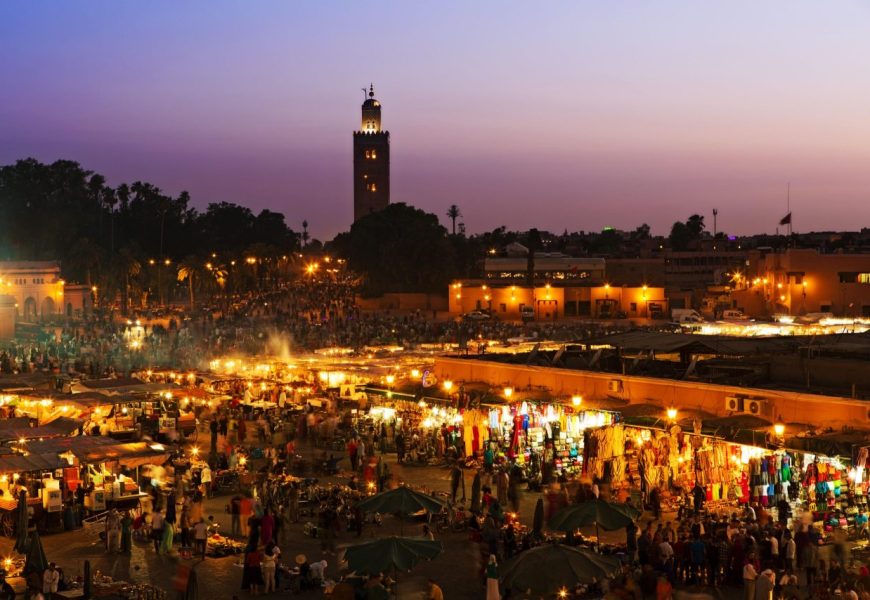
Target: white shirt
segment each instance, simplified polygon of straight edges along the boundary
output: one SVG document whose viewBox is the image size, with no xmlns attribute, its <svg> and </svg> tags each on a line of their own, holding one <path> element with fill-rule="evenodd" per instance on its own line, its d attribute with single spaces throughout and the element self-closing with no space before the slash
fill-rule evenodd
<svg viewBox="0 0 870 600">
<path fill-rule="evenodd" d="M 60 574 L 58 570 L 46 569 L 43 576 L 43 593 L 57 593 Z"/>
<path fill-rule="evenodd" d="M 212 479 L 210 468 L 209 469 L 207 466 L 202 468 L 201 473 L 201 483 L 211 483 Z"/>
<path fill-rule="evenodd" d="M 204 520 L 196 523 L 193 527 L 194 539 L 199 540 L 203 540 L 207 539 L 207 533 L 208 527 Z"/>
<path fill-rule="evenodd" d="M 659 546 L 659 553 L 662 561 L 666 561 L 674 556 L 674 552 L 671 546 L 667 541 L 663 541 Z"/>
</svg>

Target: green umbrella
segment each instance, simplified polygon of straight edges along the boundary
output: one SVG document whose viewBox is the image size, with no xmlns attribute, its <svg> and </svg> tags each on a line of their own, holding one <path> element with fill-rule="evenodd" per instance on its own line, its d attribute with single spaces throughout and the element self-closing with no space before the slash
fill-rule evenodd
<svg viewBox="0 0 870 600">
<path fill-rule="evenodd" d="M 83 593 L 82 600 L 89 600 L 92 596 L 92 591 L 93 581 L 91 573 L 91 566 L 89 560 L 85 560 L 83 568 Z"/>
<path fill-rule="evenodd" d="M 190 569 L 185 590 L 183 594 L 183 600 L 198 600 L 198 587 L 196 571 L 194 569 Z"/>
<path fill-rule="evenodd" d="M 421 559 L 431 560 L 439 555 L 443 550 L 442 544 L 437 541 L 418 538 L 410 538 L 391 536 L 359 544 L 346 548 L 344 557 L 350 569 L 358 573 L 373 575 L 380 573 L 388 573 L 391 569 L 395 575 L 394 579 L 398 580 L 398 571 L 407 571 L 414 567 Z M 398 582 L 395 596 L 398 596 Z"/>
<path fill-rule="evenodd" d="M 48 567 L 48 562 L 38 532 L 34 531 L 30 539 L 30 544 L 26 556 L 25 565 L 23 571 L 25 577 L 31 573 L 36 573 L 41 576 Z"/>
<path fill-rule="evenodd" d="M 16 541 L 14 547 L 14 551 L 24 555 L 27 551 L 27 544 L 29 519 L 26 498 L 26 492 L 21 491 L 19 495 L 17 511 L 16 516 L 17 520 L 16 531 Z"/>
<path fill-rule="evenodd" d="M 563 531 L 572 531 L 578 528 L 594 524 L 600 545 L 599 527 L 607 531 L 611 531 L 623 528 L 634 522 L 641 515 L 638 510 L 628 505 L 612 503 L 597 499 L 595 500 L 570 505 L 562 509 L 551 518 L 548 525 L 551 529 Z"/>
<path fill-rule="evenodd" d="M 544 510 L 543 499 L 539 498 L 536 503 L 533 519 L 533 531 L 536 537 L 542 537 L 543 526 L 544 522 Z"/>
<path fill-rule="evenodd" d="M 615 575 L 621 568 L 621 561 L 615 557 L 606 557 L 589 550 L 555 544 L 547 544 L 520 553 L 504 564 L 501 569 L 501 583 L 505 589 L 510 589 L 520 593 L 530 593 L 547 595 L 554 594 L 563 589 L 572 589 L 579 583 L 590 583 Z"/>
<path fill-rule="evenodd" d="M 425 510 L 431 513 L 438 513 L 444 508 L 444 504 L 439 500 L 433 497 L 404 486 L 396 488 L 364 499 L 357 504 L 361 511 L 366 512 L 397 513 L 402 517 Z M 404 520 L 401 520 L 401 527 L 403 532 Z"/>
<path fill-rule="evenodd" d="M 399 513 L 404 515 L 417 513 L 423 510 L 435 513 L 440 512 L 444 507 L 444 503 L 433 497 L 403 486 L 363 499 L 358 503 L 358 507 L 365 512 Z"/>
<path fill-rule="evenodd" d="M 481 481 L 480 472 L 478 471 L 475 475 L 472 485 L 470 509 L 472 513 L 479 513 L 481 510 Z"/>
<path fill-rule="evenodd" d="M 425 539 L 392 536 L 378 539 L 347 547 L 345 551 L 345 559 L 350 569 L 359 573 L 366 574 L 386 573 L 391 570 L 408 571 L 416 565 L 421 559 L 432 559 L 436 557 L 442 552 L 443 548 L 441 542 Z"/>
</svg>

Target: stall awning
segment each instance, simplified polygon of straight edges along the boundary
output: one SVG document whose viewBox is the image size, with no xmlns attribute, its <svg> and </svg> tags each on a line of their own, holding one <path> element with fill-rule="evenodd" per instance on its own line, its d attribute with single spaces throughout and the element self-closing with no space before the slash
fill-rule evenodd
<svg viewBox="0 0 870 600">
<path fill-rule="evenodd" d="M 26 455 L 18 454 L 6 454 L 0 455 L 0 474 L 23 473 L 52 470 L 67 466 L 66 462 L 58 456 L 54 454 L 31 454 Z"/>
<path fill-rule="evenodd" d="M 62 417 L 45 425 L 37 427 L 30 427 L 30 419 L 26 418 L 17 418 L 0 421 L 0 442 L 7 442 L 21 439 L 30 440 L 41 438 L 49 438 L 67 436 L 77 430 L 80 426 L 80 422 L 70 418 Z"/>
<path fill-rule="evenodd" d="M 162 446 L 157 449 L 144 442 L 119 443 L 111 439 L 93 436 L 77 436 L 32 442 L 28 444 L 28 450 L 34 453 L 49 453 L 58 455 L 70 453 L 82 462 L 87 463 L 94 463 L 116 461 L 123 465 L 131 468 L 145 464 L 162 464 L 168 458 L 168 454 Z"/>
<path fill-rule="evenodd" d="M 801 437 L 793 437 L 786 439 L 785 444 L 788 449 L 808 453 L 830 457 L 844 457 L 851 460 L 854 447 L 870 446 L 870 442 L 865 432 L 832 432 L 832 433 Z"/>
</svg>

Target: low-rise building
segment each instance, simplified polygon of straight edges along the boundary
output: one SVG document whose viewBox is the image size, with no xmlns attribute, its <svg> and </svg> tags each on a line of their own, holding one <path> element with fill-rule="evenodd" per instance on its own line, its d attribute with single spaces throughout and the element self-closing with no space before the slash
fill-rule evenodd
<svg viewBox="0 0 870 600">
<path fill-rule="evenodd" d="M 60 263 L 53 261 L 0 261 L 0 295 L 10 297 L 18 321 L 34 323 L 64 316 L 70 317 L 80 315 L 89 311 L 92 307 L 91 290 L 82 285 L 70 286 L 61 277 Z"/>
<path fill-rule="evenodd" d="M 843 253 L 825 254 L 813 249 L 789 249 L 782 252 L 772 252 L 752 251 L 749 255 L 745 272 L 736 272 L 733 276 L 735 289 L 732 293 L 732 303 L 751 317 L 764 317 L 779 314 L 799 316 L 811 313 L 830 313 L 839 317 L 870 317 L 870 253 L 850 254 Z"/>
<path fill-rule="evenodd" d="M 479 280 L 465 280 L 452 283 L 449 290 L 449 311 L 452 316 L 460 316 L 474 310 L 487 311 L 499 318 L 518 320 L 524 317 L 543 321 L 574 317 L 583 318 L 653 318 L 668 314 L 668 303 L 662 287 L 642 286 L 592 285 L 588 286 L 552 284 L 548 283 L 531 287 L 501 283 L 494 284 Z"/>
</svg>

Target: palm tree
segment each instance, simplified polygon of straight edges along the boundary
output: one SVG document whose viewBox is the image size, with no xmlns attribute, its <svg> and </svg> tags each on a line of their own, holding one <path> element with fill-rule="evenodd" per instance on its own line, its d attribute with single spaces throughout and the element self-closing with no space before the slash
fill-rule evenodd
<svg viewBox="0 0 870 600">
<path fill-rule="evenodd" d="M 451 204 L 446 214 L 452 221 L 452 234 L 456 235 L 456 219 L 462 216 L 460 211 L 457 205 Z"/>
<path fill-rule="evenodd" d="M 127 316 L 128 312 L 131 281 L 131 278 L 138 276 L 141 271 L 141 264 L 130 247 L 123 247 L 118 254 L 118 258 L 116 262 L 118 270 L 123 276 L 124 283 L 122 293 L 122 314 Z"/>
<path fill-rule="evenodd" d="M 309 239 L 308 224 L 307 220 L 303 220 L 302 224 L 303 230 L 301 237 L 303 249 L 306 246 Z"/>
<path fill-rule="evenodd" d="M 180 282 L 187 281 L 189 290 L 189 295 L 190 309 L 194 309 L 195 299 L 195 295 L 194 290 L 195 282 L 199 280 L 203 267 L 200 260 L 193 256 L 189 256 L 178 264 L 177 279 Z"/>
</svg>

